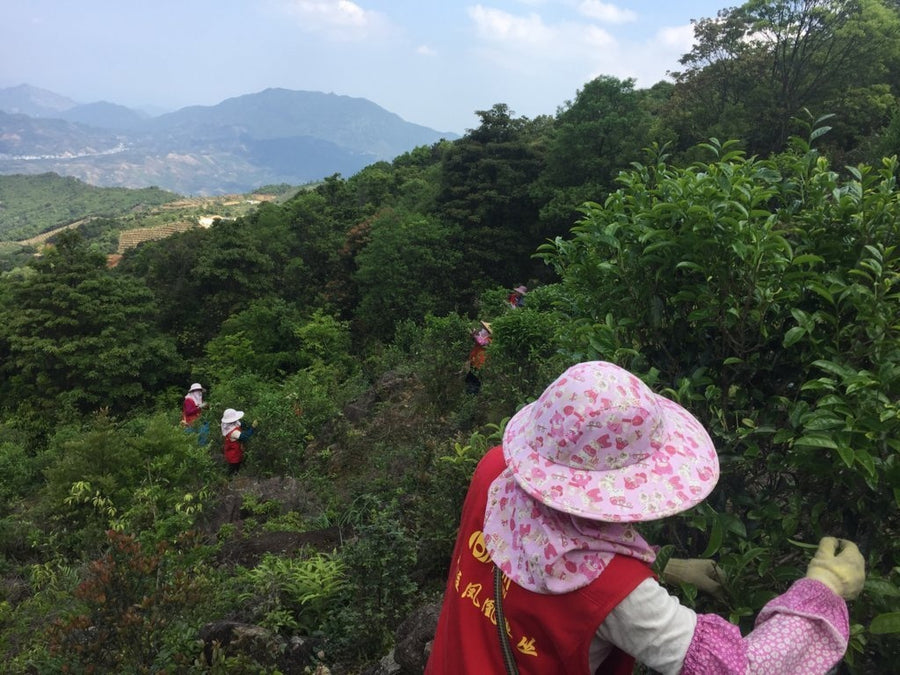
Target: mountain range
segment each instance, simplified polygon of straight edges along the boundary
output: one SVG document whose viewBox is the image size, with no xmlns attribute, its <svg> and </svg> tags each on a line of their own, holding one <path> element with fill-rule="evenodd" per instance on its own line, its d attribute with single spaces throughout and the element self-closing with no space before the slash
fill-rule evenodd
<svg viewBox="0 0 900 675">
<path fill-rule="evenodd" d="M 140 188 L 154 186 L 182 194 L 211 195 L 248 192 L 262 185 L 285 183 L 297 185 L 313 182 L 337 173 L 348 176 L 379 160 L 389 160 L 419 146 L 459 137 L 406 121 L 366 99 L 325 93 L 274 88 L 225 100 L 215 106 L 191 106 L 156 116 L 109 102 L 82 104 L 52 92 L 27 85 L 0 89 L 0 174 L 35 174 L 51 172 L 76 178 L 96 186 Z"/>
</svg>

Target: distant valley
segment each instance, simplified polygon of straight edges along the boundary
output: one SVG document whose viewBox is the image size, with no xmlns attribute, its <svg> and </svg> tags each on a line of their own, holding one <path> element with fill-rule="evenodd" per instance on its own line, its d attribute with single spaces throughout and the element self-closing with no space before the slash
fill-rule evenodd
<svg viewBox="0 0 900 675">
<path fill-rule="evenodd" d="M 74 177 L 98 187 L 143 188 L 153 186 L 184 195 L 218 195 L 249 192 L 261 185 L 284 183 L 300 186 L 338 173 L 346 177 L 377 161 L 391 159 L 413 148 L 459 137 L 413 124 L 365 99 L 317 92 L 270 89 L 225 100 L 214 106 L 192 106 L 154 117 L 113 103 L 78 104 L 55 93 L 25 85 L 0 90 L 0 175 L 53 173 Z"/>
</svg>

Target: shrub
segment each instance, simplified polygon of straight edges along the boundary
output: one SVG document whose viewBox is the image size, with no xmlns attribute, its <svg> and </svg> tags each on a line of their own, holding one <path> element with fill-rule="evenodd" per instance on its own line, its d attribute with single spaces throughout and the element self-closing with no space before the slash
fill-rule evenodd
<svg viewBox="0 0 900 675">
<path fill-rule="evenodd" d="M 15 601 L 0 601 L 0 656 L 8 672 L 61 672 L 61 662 L 50 654 L 46 638 L 46 630 L 52 622 L 72 610 L 74 603 L 73 592 L 79 582 L 78 569 L 58 559 L 24 566 L 19 570 L 18 577 L 21 583 L 27 586 L 27 595 Z"/>
<path fill-rule="evenodd" d="M 345 589 L 335 600 L 334 609 L 326 623 L 326 634 L 331 642 L 330 653 L 343 660 L 358 662 L 383 654 L 393 639 L 393 629 L 407 614 L 416 598 L 417 585 L 410 576 L 416 561 L 416 539 L 405 525 L 399 495 L 389 496 L 361 495 L 348 512 L 344 524 L 354 531 L 356 537 L 343 548 L 341 556 L 347 568 L 349 582 Z M 360 640 L 359 635 L 365 635 L 366 639 Z"/>
<path fill-rule="evenodd" d="M 233 582 L 238 586 L 238 600 L 249 610 L 250 620 L 275 632 L 306 635 L 319 631 L 333 599 L 347 585 L 345 565 L 336 554 L 311 553 L 305 557 L 285 558 L 267 553 L 253 569 L 239 568 Z"/>
<path fill-rule="evenodd" d="M 472 342 L 470 334 L 473 322 L 454 312 L 440 317 L 430 313 L 425 315 L 423 323 L 409 320 L 398 323 L 393 345 L 402 355 L 397 364 L 398 369 L 413 374 L 424 389 L 425 405 L 440 412 L 453 409 L 457 406 L 464 392 L 464 367 Z"/>
<path fill-rule="evenodd" d="M 141 537 L 149 543 L 171 539 L 190 529 L 210 494 L 209 485 L 214 482 L 218 472 L 206 449 L 197 445 L 196 441 L 162 414 L 151 417 L 139 417 L 121 424 L 101 414 L 83 431 L 71 428 L 60 431 L 50 452 L 55 458 L 46 471 L 47 483 L 42 493 L 40 509 L 51 523 L 70 534 L 68 543 L 74 551 L 91 553 L 91 549 L 105 542 L 107 529 L 141 532 Z"/>
<path fill-rule="evenodd" d="M 45 472 L 47 481 L 41 495 L 39 509 L 44 521 L 55 530 L 68 533 L 67 542 L 72 551 L 85 551 L 88 555 L 105 541 L 105 532 L 111 525 L 112 520 L 130 503 L 133 487 L 139 483 L 142 463 L 139 449 L 118 431 L 113 419 L 101 413 L 87 424 L 84 430 L 72 428 L 63 429 L 56 435 L 49 451 L 54 458 Z"/>
<path fill-rule="evenodd" d="M 684 168 L 638 165 L 619 176 L 622 187 L 602 204 L 588 203 L 571 239 L 545 246 L 542 253 L 562 277 L 556 315 L 571 328 L 566 347 L 581 358 L 614 359 L 696 413 L 716 441 L 724 471 L 719 486 L 702 508 L 668 522 L 655 532 L 689 554 L 718 555 L 733 579 L 729 612 L 733 620 L 748 620 L 770 596 L 804 573 L 810 547 L 825 533 L 856 540 L 869 558 L 869 591 L 850 606 L 855 629 L 849 660 L 858 672 L 875 672 L 897 657 L 896 649 L 872 634 L 893 625 L 884 613 L 886 583 L 900 561 L 897 510 L 900 500 L 900 328 L 896 321 L 900 259 L 897 251 L 900 195 L 896 188 L 897 159 L 886 160 L 881 168 L 855 167 L 843 178 L 806 144 L 796 140 L 792 151 L 767 160 L 747 159 L 727 145 L 706 144 L 714 160 Z"/>
<path fill-rule="evenodd" d="M 91 563 L 85 579 L 74 592 L 80 606 L 54 622 L 49 632 L 49 651 L 60 663 L 60 672 L 119 672 L 150 673 L 176 669 L 193 661 L 194 654 L 172 652 L 171 645 L 183 644 L 184 631 L 193 631 L 191 618 L 202 612 L 209 589 L 204 576 L 197 568 L 189 570 L 178 567 L 178 556 L 168 555 L 164 543 L 146 551 L 134 537 L 109 530 L 110 549 L 106 554 Z"/>
<path fill-rule="evenodd" d="M 493 339 L 487 351 L 487 363 L 484 370 L 484 387 L 481 393 L 492 399 L 492 407 L 503 411 L 508 416 L 515 412 L 517 404 L 528 401 L 538 395 L 568 365 L 558 353 L 559 347 L 556 337 L 557 329 L 556 317 L 549 313 L 536 311 L 526 307 L 500 315 L 492 321 Z"/>
<path fill-rule="evenodd" d="M 5 441 L 0 441 L 0 475 L 4 476 L 0 486 L 0 504 L 4 505 L 2 513 L 29 492 L 33 488 L 39 473 L 38 469 L 39 465 L 37 458 L 28 454 L 21 444 Z"/>
</svg>

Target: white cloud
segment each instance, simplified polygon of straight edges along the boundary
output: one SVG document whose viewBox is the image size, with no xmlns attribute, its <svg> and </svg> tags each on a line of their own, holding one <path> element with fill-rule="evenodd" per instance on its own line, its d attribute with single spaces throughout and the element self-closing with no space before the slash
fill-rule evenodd
<svg viewBox="0 0 900 675">
<path fill-rule="evenodd" d="M 619 24 L 632 22 L 637 19 L 637 14 L 631 10 L 620 8 L 615 5 L 594 0 L 584 0 L 578 4 L 578 11 L 586 17 L 600 21 L 604 23 Z"/>
<path fill-rule="evenodd" d="M 687 53 L 692 49 L 695 41 L 694 36 L 694 25 L 687 24 L 682 26 L 662 28 L 657 34 L 657 40 L 666 47 L 675 49 L 682 53 Z"/>
<path fill-rule="evenodd" d="M 628 57 L 617 63 L 607 61 L 605 70 L 601 62 L 601 69 L 594 74 L 611 74 L 621 78 L 634 78 L 639 88 L 649 87 L 667 76 L 667 70 L 678 70 L 678 59 L 694 47 L 693 25 L 688 24 L 681 26 L 661 27 L 654 35 L 641 43 L 636 43 L 627 47 Z M 662 69 L 660 64 L 668 64 L 668 68 Z"/>
<path fill-rule="evenodd" d="M 612 5 L 588 0 L 572 0 L 552 6 L 546 2 L 543 9 L 521 7 L 521 13 L 511 13 L 481 3 L 468 8 L 468 15 L 473 32 L 469 55 L 496 100 L 504 100 L 522 114 L 535 114 L 535 110 L 521 110 L 525 92 L 540 90 L 544 99 L 566 100 L 587 82 L 598 76 L 607 75 L 622 79 L 633 78 L 638 88 L 646 88 L 665 78 L 669 68 L 677 68 L 677 59 L 692 48 L 693 30 L 690 24 L 660 28 L 651 35 L 645 30 L 628 30 L 613 28 L 612 24 L 637 19 L 635 15 L 618 9 Z M 556 11 L 561 5 L 568 8 L 568 13 Z"/>
<path fill-rule="evenodd" d="M 608 31 L 596 26 L 586 26 L 578 32 L 582 33 L 581 38 L 584 44 L 588 49 L 616 47 L 617 43 L 616 39 Z"/>
<path fill-rule="evenodd" d="M 434 49 L 427 45 L 422 44 L 416 48 L 416 53 L 420 55 L 431 57 L 436 55 L 438 53 Z"/>
<path fill-rule="evenodd" d="M 295 17 L 300 28 L 308 32 L 322 33 L 332 39 L 344 41 L 357 41 L 386 35 L 391 29 L 388 19 L 381 13 L 365 9 L 351 0 L 289 0 L 285 4 L 286 11 Z"/>
<path fill-rule="evenodd" d="M 477 33 L 480 37 L 492 42 L 502 42 L 524 44 L 547 44 L 552 42 L 555 36 L 554 30 L 544 24 L 540 16 L 532 13 L 524 17 L 515 15 L 499 10 L 485 7 L 479 4 L 469 8 L 468 12 L 475 24 Z"/>
<path fill-rule="evenodd" d="M 616 39 L 601 27 L 589 23 L 562 21 L 551 24 L 544 21 L 540 15 L 531 13 L 526 16 L 518 16 L 499 10 L 477 5 L 469 9 L 469 15 L 475 25 L 476 35 L 492 50 L 485 55 L 503 66 L 521 70 L 564 61 L 592 60 L 599 49 L 607 50 L 616 46 Z"/>
</svg>

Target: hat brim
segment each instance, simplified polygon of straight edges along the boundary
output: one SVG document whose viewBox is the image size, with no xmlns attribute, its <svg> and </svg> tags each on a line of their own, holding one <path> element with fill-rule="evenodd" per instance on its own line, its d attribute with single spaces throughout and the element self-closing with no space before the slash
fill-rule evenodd
<svg viewBox="0 0 900 675">
<path fill-rule="evenodd" d="M 536 447 L 532 447 L 532 438 L 539 437 L 529 432 L 538 401 L 524 407 L 509 420 L 503 436 L 504 457 L 517 482 L 529 495 L 552 508 L 581 517 L 608 522 L 635 522 L 655 520 L 682 512 L 696 505 L 706 498 L 715 486 L 719 475 L 719 464 L 715 446 L 701 423 L 684 408 L 671 400 L 654 394 L 663 413 L 664 426 L 660 444 L 647 457 L 633 464 L 610 470 L 586 470 L 554 462 L 541 455 Z"/>
</svg>

